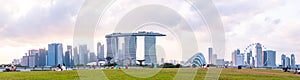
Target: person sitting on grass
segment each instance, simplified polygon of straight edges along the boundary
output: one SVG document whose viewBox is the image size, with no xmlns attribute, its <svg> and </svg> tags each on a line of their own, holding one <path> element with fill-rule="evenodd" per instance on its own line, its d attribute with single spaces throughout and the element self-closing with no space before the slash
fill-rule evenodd
<svg viewBox="0 0 300 80">
<path fill-rule="evenodd" d="M 290 69 L 287 65 L 284 69 L 283 67 L 284 72 L 290 72 L 289 69 Z"/>
<path fill-rule="evenodd" d="M 55 71 L 61 71 L 62 69 L 61 70 L 61 65 L 59 63 L 56 67 Z"/>
<path fill-rule="evenodd" d="M 117 65 L 115 65 L 115 69 L 119 69 L 119 66 Z"/>
<path fill-rule="evenodd" d="M 112 66 L 111 65 L 111 69 L 114 69 L 116 67 Z"/>
<path fill-rule="evenodd" d="M 6 71 L 10 71 L 10 69 L 7 65 L 5 68 Z"/>
<path fill-rule="evenodd" d="M 64 70 L 66 70 L 66 67 L 64 63 L 63 63 L 61 67 L 62 72 Z"/>
<path fill-rule="evenodd" d="M 297 68 L 296 67 L 294 74 L 300 74 L 300 70 Z"/>
<path fill-rule="evenodd" d="M 16 71 L 16 67 L 12 65 L 10 71 Z"/>
</svg>

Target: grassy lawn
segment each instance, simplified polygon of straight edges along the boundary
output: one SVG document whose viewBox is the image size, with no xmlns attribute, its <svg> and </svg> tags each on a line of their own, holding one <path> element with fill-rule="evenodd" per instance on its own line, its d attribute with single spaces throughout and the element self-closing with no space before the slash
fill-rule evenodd
<svg viewBox="0 0 300 80">
<path fill-rule="evenodd" d="M 156 79 L 167 80 L 174 79 L 178 71 L 178 69 L 174 68 L 173 69 L 169 68 L 165 68 L 163 69 L 137 69 L 117 70 L 113 69 L 97 70 L 80 70 L 56 72 L 54 71 L 43 71 L 21 72 L 0 72 L 0 80 L 7 80 L 11 79 L 16 80 L 30 80 L 34 79 L 41 80 L 77 80 L 81 79 L 86 80 L 100 80 L 104 79 L 119 80 L 158 80 Z M 240 70 L 231 68 L 227 69 L 223 69 L 219 79 L 222 80 L 246 80 L 244 79 L 251 80 L 300 80 L 300 76 L 291 72 L 283 72 L 279 70 L 274 70 L 252 69 L 242 69 Z M 186 68 L 181 70 L 180 75 L 185 77 L 180 78 L 180 80 L 184 79 L 185 78 L 189 79 L 195 77 L 194 79 L 199 80 L 201 80 L 205 78 L 206 73 L 207 69 L 190 69 Z M 194 77 L 193 74 L 197 74 Z"/>
</svg>

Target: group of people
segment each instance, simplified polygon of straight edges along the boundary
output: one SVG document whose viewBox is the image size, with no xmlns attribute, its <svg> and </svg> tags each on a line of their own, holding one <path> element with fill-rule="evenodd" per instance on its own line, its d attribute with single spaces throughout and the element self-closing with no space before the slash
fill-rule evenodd
<svg viewBox="0 0 300 80">
<path fill-rule="evenodd" d="M 16 65 L 15 67 L 12 63 L 10 67 L 7 65 L 6 64 L 5 71 L 16 71 Z"/>
<path fill-rule="evenodd" d="M 116 66 L 111 66 L 110 69 L 120 69 L 122 68 L 118 65 L 114 65 Z M 124 68 L 124 69 L 128 69 L 128 68 L 127 64 Z M 107 69 L 109 69 L 108 67 Z"/>
<path fill-rule="evenodd" d="M 294 74 L 300 74 L 300 69 L 298 68 L 296 68 Z"/>
<path fill-rule="evenodd" d="M 62 64 L 58 64 L 56 67 L 55 71 L 61 71 L 66 70 L 66 68 L 65 64 L 60 65 Z"/>
<path fill-rule="evenodd" d="M 283 68 L 283 72 L 290 72 L 290 68 L 291 69 L 289 66 L 285 66 L 287 67 Z M 300 69 L 299 68 L 295 68 L 294 74 L 300 74 Z"/>
</svg>

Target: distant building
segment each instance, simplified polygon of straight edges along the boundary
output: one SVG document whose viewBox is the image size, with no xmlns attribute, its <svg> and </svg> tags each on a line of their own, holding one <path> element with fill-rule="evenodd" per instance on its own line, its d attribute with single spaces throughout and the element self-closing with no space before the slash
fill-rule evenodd
<svg viewBox="0 0 300 80">
<path fill-rule="evenodd" d="M 284 67 L 288 66 L 286 64 L 286 55 L 282 54 L 281 57 L 281 65 Z"/>
<path fill-rule="evenodd" d="M 233 54 L 231 55 L 232 57 L 231 65 L 234 66 L 235 66 L 235 61 L 236 63 L 235 57 L 236 59 L 236 55 L 235 51 L 231 53 Z"/>
<path fill-rule="evenodd" d="M 286 56 L 285 61 L 286 66 L 290 66 L 289 67 L 291 66 L 290 62 L 290 58 L 288 56 L 287 58 Z"/>
<path fill-rule="evenodd" d="M 104 55 L 104 45 L 99 42 L 97 44 L 97 59 L 101 61 L 104 61 L 105 60 Z"/>
<path fill-rule="evenodd" d="M 250 66 L 255 66 L 255 57 L 251 57 L 251 61 L 250 59 L 251 63 L 250 61 Z"/>
<path fill-rule="evenodd" d="M 21 66 L 29 66 L 28 61 L 29 63 L 29 58 L 27 54 L 27 53 L 24 54 L 26 55 L 22 57 L 21 62 Z"/>
<path fill-rule="evenodd" d="M 39 51 L 34 49 L 30 50 L 28 50 L 28 54 L 31 55 L 35 55 L 39 53 Z"/>
<path fill-rule="evenodd" d="M 144 49 L 145 56 L 144 54 L 145 60 L 145 64 L 153 64 L 151 63 L 156 64 L 157 64 L 156 53 L 156 44 L 155 46 L 156 42 L 156 37 L 154 36 L 145 36 L 144 40 L 145 44 L 144 47 L 145 51 Z"/>
<path fill-rule="evenodd" d="M 217 56 L 217 54 L 213 54 L 212 59 L 212 64 L 216 64 Z"/>
<path fill-rule="evenodd" d="M 28 53 L 29 53 L 29 57 L 28 66 L 30 67 L 34 67 L 38 65 L 39 65 L 39 58 L 38 60 L 39 51 L 37 50 L 29 50 Z"/>
<path fill-rule="evenodd" d="M 209 58 L 208 57 L 209 61 L 209 64 L 213 64 L 212 63 L 213 52 L 212 48 L 208 48 Z"/>
<path fill-rule="evenodd" d="M 235 58 L 236 62 L 235 64 L 237 65 L 235 66 L 244 65 L 244 54 L 239 54 L 237 55 L 236 56 L 236 60 Z"/>
<path fill-rule="evenodd" d="M 89 62 L 97 62 L 97 57 L 95 53 L 94 52 L 90 52 L 89 55 Z"/>
<path fill-rule="evenodd" d="M 207 64 L 205 60 L 205 58 L 202 53 L 198 53 L 194 55 L 186 61 L 183 65 L 186 66 L 191 66 L 195 65 L 195 66 L 199 67 L 205 64 Z"/>
<path fill-rule="evenodd" d="M 36 66 L 46 66 L 47 60 L 46 61 L 47 55 L 47 50 L 43 49 L 39 49 L 39 53 L 38 60 L 39 64 Z"/>
<path fill-rule="evenodd" d="M 47 62 L 47 66 L 55 66 L 59 64 L 62 64 L 63 62 L 63 51 L 62 44 L 60 43 L 51 43 L 53 44 L 48 44 L 48 51 Z"/>
<path fill-rule="evenodd" d="M 162 64 L 166 63 L 164 62 L 164 58 L 161 58 L 161 64 Z"/>
<path fill-rule="evenodd" d="M 67 45 L 67 51 L 69 51 L 70 59 L 70 66 L 74 66 L 74 58 L 73 49 L 71 45 Z"/>
<path fill-rule="evenodd" d="M 263 56 L 262 49 L 262 45 L 260 43 L 256 43 L 255 50 L 256 57 L 256 61 L 257 67 L 263 67 L 264 66 L 263 61 Z"/>
<path fill-rule="evenodd" d="M 36 65 L 36 59 L 35 55 L 29 55 L 28 58 L 29 56 L 28 62 L 29 62 L 28 66 L 31 67 L 35 67 Z"/>
<path fill-rule="evenodd" d="M 108 57 L 112 58 L 112 61 L 114 59 L 115 55 L 118 51 L 119 50 L 118 47 L 118 41 L 119 41 L 118 37 L 108 37 L 110 38 L 106 38 L 107 46 L 107 53 L 106 57 Z"/>
<path fill-rule="evenodd" d="M 252 55 L 252 51 L 251 49 L 249 53 L 247 53 L 247 64 L 250 65 L 252 64 L 250 64 L 251 62 Z"/>
<path fill-rule="evenodd" d="M 88 62 L 88 54 L 87 45 L 79 45 L 79 64 L 84 64 L 85 66 Z"/>
<path fill-rule="evenodd" d="M 293 68 L 297 67 L 295 65 L 295 55 L 293 54 L 291 54 L 291 67 Z"/>
<path fill-rule="evenodd" d="M 64 58 L 64 62 L 65 66 L 71 66 L 71 54 L 70 56 L 71 52 L 70 51 L 66 51 L 65 54 Z"/>
<path fill-rule="evenodd" d="M 225 63 L 224 59 L 217 59 L 216 61 L 216 65 L 220 66 L 224 66 L 225 64 Z"/>
<path fill-rule="evenodd" d="M 79 56 L 77 47 L 75 47 L 73 48 L 74 52 L 74 65 L 80 64 L 79 63 Z"/>
<path fill-rule="evenodd" d="M 111 57 L 113 59 L 110 61 L 117 61 L 124 60 L 124 63 L 127 64 L 128 62 L 134 64 L 135 64 L 136 60 L 136 56 L 137 40 L 137 36 L 144 36 L 144 56 L 145 64 L 157 64 L 156 51 L 156 37 L 159 36 L 167 36 L 164 34 L 150 32 L 141 31 L 137 33 L 114 33 L 104 36 L 106 37 L 107 47 L 107 57 Z M 124 46 L 119 44 L 119 38 L 122 37 L 124 38 Z M 125 54 L 125 57 L 119 57 L 119 54 L 121 53 Z M 123 49 L 123 48 L 119 48 L 119 46 L 124 47 L 126 48 Z M 127 60 L 131 60 L 130 62 Z"/>
<path fill-rule="evenodd" d="M 136 57 L 137 43 L 137 37 L 135 36 L 126 36 L 128 37 L 124 37 L 124 44 L 123 48 L 125 56 L 124 59 L 125 57 L 125 63 L 129 63 L 129 65 L 132 64 L 136 64 Z"/>
<path fill-rule="evenodd" d="M 263 58 L 264 66 L 267 67 L 275 67 L 276 65 L 276 51 L 268 50 L 267 50 L 263 52 L 264 60 Z"/>
<path fill-rule="evenodd" d="M 241 54 L 239 49 L 238 49 L 233 52 L 232 53 L 232 60 L 233 66 L 244 65 L 244 54 Z"/>
<path fill-rule="evenodd" d="M 15 59 L 11 62 L 15 65 L 20 65 L 21 61 L 20 63 L 20 59 Z"/>
</svg>

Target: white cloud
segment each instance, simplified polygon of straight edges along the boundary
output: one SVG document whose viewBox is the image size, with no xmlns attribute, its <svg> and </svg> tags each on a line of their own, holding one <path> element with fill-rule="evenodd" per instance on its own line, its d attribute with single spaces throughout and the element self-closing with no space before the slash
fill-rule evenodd
<svg viewBox="0 0 300 80">
<path fill-rule="evenodd" d="M 298 7 L 299 1 L 275 0 L 269 0 L 265 1 L 257 0 L 213 0 L 217 8 L 223 21 L 226 34 L 227 45 L 226 50 L 226 60 L 231 60 L 230 53 L 237 48 L 243 49 L 249 44 L 257 42 L 260 42 L 267 47 L 271 49 L 275 49 L 277 51 L 277 63 L 281 53 L 285 53 L 289 54 L 294 51 L 297 61 L 300 61 L 300 47 L 298 42 L 300 33 L 299 23 L 300 11 Z M 64 40 L 72 38 L 76 17 L 83 1 L 81 0 L 74 1 L 60 0 L 27 1 L 21 0 L 2 0 L 0 3 L 0 35 L 1 39 L 0 42 L 1 54 L 7 52 L 14 46 L 18 47 L 25 46 L 27 47 L 18 48 L 23 52 L 11 52 L 15 54 L 23 55 L 27 48 L 40 48 L 42 44 L 43 46 L 50 42 L 61 42 L 59 41 L 67 42 Z M 207 48 L 210 47 L 210 39 L 207 26 L 203 22 L 203 21 L 193 9 L 187 4 L 183 4 L 184 0 L 177 0 L 170 2 L 167 0 L 160 0 L 143 3 L 146 1 L 125 1 L 121 0 L 112 5 L 112 6 L 103 16 L 103 24 L 99 25 L 95 33 L 98 41 L 105 42 L 104 35 L 111 33 L 114 29 L 110 26 L 115 26 L 120 19 L 128 12 L 138 6 L 145 4 L 155 4 L 164 5 L 176 11 L 186 19 L 189 25 L 191 25 L 198 40 L 198 46 L 200 46 L 199 50 L 207 55 Z M 185 30 L 187 27 L 181 27 L 180 30 Z M 0 59 L 0 61 L 7 61 L 7 59 Z M 145 13 L 146 16 L 151 14 Z M 31 47 L 27 45 L 33 45 Z M 8 54 L 3 56 L 9 56 Z M 9 46 L 2 46 L 7 45 Z"/>
</svg>

